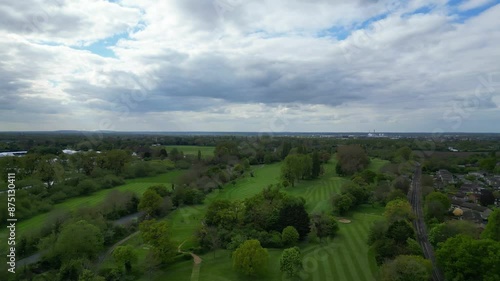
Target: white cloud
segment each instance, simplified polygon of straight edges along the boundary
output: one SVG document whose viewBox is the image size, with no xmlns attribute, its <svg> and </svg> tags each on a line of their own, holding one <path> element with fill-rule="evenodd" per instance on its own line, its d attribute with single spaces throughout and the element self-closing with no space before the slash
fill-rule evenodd
<svg viewBox="0 0 500 281">
<path fill-rule="evenodd" d="M 493 0 L 466 0 L 458 6 L 459 10 L 464 11 L 482 7 L 495 1 Z"/>
<path fill-rule="evenodd" d="M 12 28 L 28 15 L 36 13 L 36 6 L 0 6 L 14 24 L 0 24 L 1 48 L 5 53 L 0 64 L 0 124 L 2 128 L 25 130 L 31 128 L 64 129 L 264 131 L 360 131 L 376 130 L 431 131 L 437 127 L 447 130 L 491 130 L 486 120 L 500 117 L 497 107 L 498 89 L 489 96 L 483 96 L 476 107 L 468 107 L 459 128 L 455 129 L 451 118 L 442 117 L 460 115 L 460 103 L 472 99 L 481 75 L 498 72 L 500 32 L 497 28 L 500 17 L 500 5 L 492 7 L 480 15 L 458 23 L 442 1 L 412 1 L 407 5 L 391 5 L 392 1 L 264 1 L 248 2 L 228 0 L 232 6 L 222 14 L 213 7 L 214 2 L 184 1 L 124 1 L 117 3 L 94 1 L 84 8 L 81 3 L 43 6 L 55 15 L 43 25 L 44 29 L 27 35 Z M 113 48 L 117 58 L 105 58 L 87 51 L 68 47 L 77 44 L 88 44 L 122 32 L 130 32 L 130 38 L 122 38 Z M 333 26 L 332 32 L 349 32 L 344 41 L 329 35 L 317 36 Z M 425 6 L 434 7 L 431 13 L 412 13 L 417 9 Z M 55 22 L 66 22 L 61 31 L 55 28 Z M 361 25 L 371 19 L 371 24 Z M 377 20 L 371 18 L 386 15 Z"/>
</svg>

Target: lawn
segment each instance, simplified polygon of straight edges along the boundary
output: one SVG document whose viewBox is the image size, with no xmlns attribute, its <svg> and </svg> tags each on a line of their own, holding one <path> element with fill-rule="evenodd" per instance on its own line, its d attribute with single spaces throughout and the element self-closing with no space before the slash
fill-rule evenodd
<svg viewBox="0 0 500 281">
<path fill-rule="evenodd" d="M 169 154 L 173 148 L 176 148 L 181 151 L 185 154 L 192 155 L 197 155 L 199 150 L 201 152 L 202 156 L 202 157 L 213 156 L 214 154 L 215 147 L 213 146 L 198 146 L 178 145 L 173 145 L 169 146 L 165 146 L 165 148 Z"/>
</svg>

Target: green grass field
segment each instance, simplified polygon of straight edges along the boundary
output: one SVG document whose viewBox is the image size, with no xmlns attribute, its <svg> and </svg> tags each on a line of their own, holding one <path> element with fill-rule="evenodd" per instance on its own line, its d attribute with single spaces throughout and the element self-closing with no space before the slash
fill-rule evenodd
<svg viewBox="0 0 500 281">
<path fill-rule="evenodd" d="M 211 146 L 198 146 L 178 145 L 172 145 L 170 146 L 164 146 L 168 153 L 169 152 L 174 148 L 176 148 L 184 153 L 184 154 L 189 155 L 197 155 L 199 149 L 200 153 L 201 151 L 202 157 L 213 156 L 215 147 Z"/>
<path fill-rule="evenodd" d="M 317 281 L 327 280 L 356 281 L 374 281 L 378 270 L 373 254 L 366 243 L 369 226 L 375 221 L 382 218 L 383 208 L 363 205 L 346 216 L 352 222 L 348 224 L 339 224 L 340 230 L 336 237 L 317 244 L 301 244 L 304 268 L 299 279 Z M 173 239 L 177 242 L 187 241 L 183 246 L 184 251 L 194 244 L 194 233 L 201 224 L 201 220 L 209 202 L 218 199 L 242 200 L 256 194 L 268 185 L 278 182 L 281 163 L 258 167 L 254 167 L 254 178 L 248 177 L 238 181 L 236 185 L 229 184 L 222 190 L 210 194 L 203 205 L 180 208 L 169 215 L 167 219 L 172 230 Z M 215 259 L 212 252 L 202 256 L 203 261 L 198 274 L 192 279 L 193 261 L 185 261 L 174 264 L 166 269 L 155 272 L 151 279 L 145 276 L 142 280 L 177 280 L 216 281 L 235 280 L 248 281 L 256 279 L 239 275 L 233 270 L 229 251 L 218 250 Z M 307 201 L 306 206 L 309 212 L 323 211 L 331 213 L 330 199 L 332 194 L 339 192 L 341 187 L 348 179 L 338 177 L 335 172 L 335 161 L 332 157 L 331 162 L 325 166 L 325 173 L 319 180 L 305 181 L 298 182 L 295 187 L 289 187 L 285 191 L 291 194 L 304 197 Z M 258 280 L 284 280 L 279 268 L 279 258 L 283 249 L 269 249 L 270 259 L 269 273 Z M 378 171 L 387 161 L 373 158 L 369 168 L 374 171 Z"/>
</svg>

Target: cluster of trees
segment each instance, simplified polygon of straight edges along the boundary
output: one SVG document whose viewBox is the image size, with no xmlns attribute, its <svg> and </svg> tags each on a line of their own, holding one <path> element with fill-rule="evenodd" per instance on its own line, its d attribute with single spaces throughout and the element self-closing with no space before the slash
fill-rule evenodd
<svg viewBox="0 0 500 281">
<path fill-rule="evenodd" d="M 60 211 L 51 213 L 51 214 L 42 228 L 37 230 L 35 229 L 27 233 L 22 233 L 19 237 L 19 242 L 16 249 L 18 257 L 23 257 L 33 253 L 40 249 L 40 242 L 50 236 L 59 233 L 62 226 L 73 221 L 81 218 L 98 223 L 104 236 L 104 242 L 106 246 L 134 229 L 134 225 L 126 225 L 122 226 L 113 224 L 109 221 L 137 212 L 137 208 L 139 200 L 136 194 L 130 191 L 123 191 L 113 190 L 107 195 L 101 203 L 93 207 L 87 207 L 78 209 L 75 213 L 64 212 Z"/>
<path fill-rule="evenodd" d="M 114 280 L 112 276 L 123 274 L 122 270 L 111 273 L 107 272 L 96 274 L 91 271 L 92 265 L 104 249 L 135 230 L 136 226 L 133 222 L 122 225 L 113 223 L 109 219 L 132 213 L 137 211 L 138 197 L 131 192 L 111 191 L 102 203 L 96 206 L 81 208 L 72 212 L 66 212 L 56 213 L 48 218 L 42 229 L 28 233 L 23 233 L 18 239 L 16 251 L 16 256 L 20 258 L 37 251 L 42 255 L 39 262 L 29 266 L 25 269 L 16 273 L 19 280 L 29 277 L 32 272 L 44 272 L 44 276 L 51 280 L 75 280 Z M 127 263 L 125 269 L 131 264 Z M 127 259 L 122 261 L 127 262 Z"/>
<path fill-rule="evenodd" d="M 368 243 L 373 247 L 378 265 L 380 264 L 386 263 L 401 255 L 421 255 L 422 253 L 421 249 L 416 240 L 415 231 L 412 224 L 414 217 L 411 206 L 407 200 L 403 199 L 395 199 L 397 200 L 390 201 L 385 208 L 384 215 L 385 219 L 374 223 L 370 229 L 369 234 Z"/>
<path fill-rule="evenodd" d="M 451 201 L 446 194 L 439 192 L 432 192 L 425 197 L 424 206 L 424 212 L 426 220 L 430 222 L 443 222 L 451 206 Z"/>
<path fill-rule="evenodd" d="M 334 194 L 331 200 L 334 211 L 340 215 L 343 215 L 350 210 L 363 203 L 367 203 L 371 196 L 371 193 L 366 185 L 359 185 L 353 182 L 348 183 L 343 185 L 340 194 Z"/>
<path fill-rule="evenodd" d="M 300 197 L 295 197 L 282 192 L 278 188 L 268 187 L 258 194 L 243 201 L 215 200 L 208 207 L 204 220 L 204 226 L 198 231 L 199 244 L 206 250 L 214 250 L 220 247 L 233 250 L 239 247 L 244 241 L 253 239 L 258 240 L 261 245 L 265 247 L 280 248 L 294 246 L 298 241 L 308 238 L 322 238 L 335 235 L 338 228 L 336 220 L 330 215 L 324 214 L 315 214 L 309 215 L 305 209 L 305 200 Z"/>
<path fill-rule="evenodd" d="M 303 154 L 299 153 L 295 154 L 288 154 L 285 158 L 282 165 L 281 170 L 281 177 L 283 181 L 282 185 L 286 187 L 290 185 L 293 187 L 297 181 L 307 179 L 314 179 L 319 177 L 322 172 L 322 165 L 323 163 L 319 156 L 319 152 L 316 151 L 310 154 Z M 323 159 L 324 161 L 328 161 L 328 159 Z"/>
<path fill-rule="evenodd" d="M 471 280 L 498 280 L 500 277 L 500 269 L 498 265 L 500 261 L 500 209 L 495 209 L 490 216 L 486 227 L 482 233 L 478 235 L 477 227 L 466 222 L 449 222 L 436 226 L 432 229 L 430 237 L 432 242 L 437 245 L 436 256 L 437 260 L 447 279 L 460 281 Z"/>
</svg>

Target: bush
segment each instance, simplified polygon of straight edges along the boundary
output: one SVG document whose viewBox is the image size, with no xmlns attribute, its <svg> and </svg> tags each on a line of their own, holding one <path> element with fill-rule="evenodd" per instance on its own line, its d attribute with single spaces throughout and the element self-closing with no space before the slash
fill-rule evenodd
<svg viewBox="0 0 500 281">
<path fill-rule="evenodd" d="M 87 195 L 97 190 L 98 188 L 98 187 L 94 180 L 89 179 L 85 179 L 87 180 L 84 180 L 77 185 L 77 189 L 80 195 Z"/>
<path fill-rule="evenodd" d="M 291 246 L 296 245 L 299 239 L 299 234 L 295 228 L 296 227 L 291 226 L 287 226 L 287 227 L 283 229 L 281 238 L 284 245 L 289 246 Z"/>
</svg>

